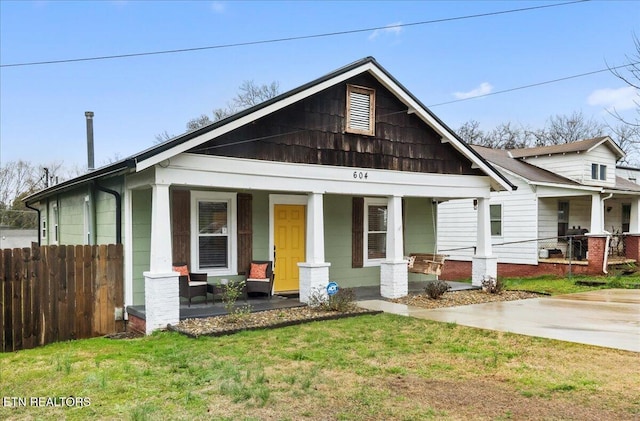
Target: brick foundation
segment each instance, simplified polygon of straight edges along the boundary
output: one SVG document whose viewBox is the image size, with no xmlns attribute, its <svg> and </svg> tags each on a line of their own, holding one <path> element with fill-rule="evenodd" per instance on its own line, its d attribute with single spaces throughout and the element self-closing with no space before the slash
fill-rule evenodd
<svg viewBox="0 0 640 421">
<path fill-rule="evenodd" d="M 625 247 L 625 257 L 628 259 L 632 259 L 640 262 L 640 235 L 631 234 L 624 237 Z"/>
<path fill-rule="evenodd" d="M 146 333 L 146 321 L 143 319 L 131 314 L 128 314 L 127 332 L 132 332 L 144 334 Z"/>
<path fill-rule="evenodd" d="M 603 274 L 604 254 L 606 251 L 606 242 L 607 236 L 588 236 L 588 262 L 589 274 L 594 275 L 598 275 Z"/>
</svg>

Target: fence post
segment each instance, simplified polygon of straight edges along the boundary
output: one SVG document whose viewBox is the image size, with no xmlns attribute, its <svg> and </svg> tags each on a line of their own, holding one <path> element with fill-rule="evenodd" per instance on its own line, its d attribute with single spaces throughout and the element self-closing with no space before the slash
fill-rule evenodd
<svg viewBox="0 0 640 421">
<path fill-rule="evenodd" d="M 12 311 L 11 306 L 12 302 L 11 295 L 11 279 L 10 275 L 11 261 L 11 250 L 5 249 L 0 256 L 1 261 L 0 264 L 0 294 L 2 297 L 2 314 L 0 317 L 2 320 L 2 331 L 1 335 L 2 343 L 0 347 L 3 352 L 12 351 L 13 349 L 13 345 L 11 332 L 12 328 Z"/>
</svg>

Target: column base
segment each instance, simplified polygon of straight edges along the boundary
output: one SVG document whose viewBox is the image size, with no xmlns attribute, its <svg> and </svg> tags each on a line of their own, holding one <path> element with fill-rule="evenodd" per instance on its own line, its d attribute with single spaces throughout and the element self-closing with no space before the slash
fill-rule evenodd
<svg viewBox="0 0 640 421">
<path fill-rule="evenodd" d="M 487 276 L 497 278 L 497 257 L 484 257 L 474 256 L 472 262 L 472 285 L 474 286 L 481 287 L 483 279 Z"/>
<path fill-rule="evenodd" d="M 389 298 L 398 298 L 406 296 L 408 293 L 408 261 L 404 260 L 399 261 L 386 261 L 381 263 L 380 268 L 380 293 L 382 297 Z"/>
<path fill-rule="evenodd" d="M 149 335 L 155 330 L 164 328 L 169 324 L 176 324 L 179 322 L 180 310 L 179 287 L 178 272 L 160 273 L 144 272 L 145 280 L 145 296 L 146 334 Z"/>
<path fill-rule="evenodd" d="M 329 282 L 329 268 L 331 264 L 326 262 L 320 263 L 310 263 L 303 262 L 298 263 L 300 284 L 299 287 L 299 300 L 303 303 L 308 303 L 312 294 L 317 291 L 322 294 L 326 294 L 326 288 Z"/>
</svg>

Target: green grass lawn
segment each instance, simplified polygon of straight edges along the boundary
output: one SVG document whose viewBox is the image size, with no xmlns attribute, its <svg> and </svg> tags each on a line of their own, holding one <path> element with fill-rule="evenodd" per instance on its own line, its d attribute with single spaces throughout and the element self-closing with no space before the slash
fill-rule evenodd
<svg viewBox="0 0 640 421">
<path fill-rule="evenodd" d="M 640 366 L 635 353 L 470 328 L 385 314 L 307 324 L 272 330 L 246 332 L 226 337 L 190 339 L 177 333 L 164 332 L 138 339 L 118 340 L 99 338 L 54 344 L 37 349 L 0 354 L 0 392 L 5 399 L 0 409 L 0 419 L 64 419 L 183 420 L 205 419 L 228 420 L 318 420 L 526 419 L 633 419 L 640 416 Z M 85 407 L 12 406 L 6 397 L 82 397 Z"/>
<path fill-rule="evenodd" d="M 560 278 L 552 276 L 543 276 L 532 278 L 506 278 L 502 279 L 507 289 L 516 290 L 524 290 L 555 295 L 582 292 L 598 289 L 613 288 L 637 288 L 640 284 L 640 275 L 631 275 L 629 276 L 608 276 L 594 277 L 578 276 L 571 278 Z M 594 281 L 603 283 L 599 286 L 591 286 L 579 285 L 576 281 Z"/>
</svg>

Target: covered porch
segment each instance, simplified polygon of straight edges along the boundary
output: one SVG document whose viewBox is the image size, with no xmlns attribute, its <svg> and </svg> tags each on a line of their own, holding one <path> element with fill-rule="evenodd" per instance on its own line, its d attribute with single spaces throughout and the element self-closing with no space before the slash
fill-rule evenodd
<svg viewBox="0 0 640 421">
<path fill-rule="evenodd" d="M 148 220 L 148 224 L 137 231 L 132 227 L 125 237 L 130 243 L 125 287 L 126 305 L 133 310 L 144 304 L 146 319 L 155 320 L 150 330 L 177 321 L 181 316 L 176 273 L 171 270 L 176 261 L 188 262 L 191 272 L 206 272 L 210 283 L 219 283 L 221 279 L 245 279 L 250 260 L 266 260 L 274 262 L 275 281 L 274 292 L 298 293 L 300 303 L 305 303 L 314 290 L 323 290 L 329 281 L 337 282 L 341 287 L 373 287 L 381 297 L 395 298 L 407 295 L 410 283 L 422 276 L 408 273 L 406 256 L 415 252 L 435 252 L 437 201 L 453 197 L 475 197 L 478 203 L 478 230 L 474 275 L 478 284 L 484 275 L 495 275 L 496 260 L 491 254 L 488 195 L 491 182 L 488 177 L 444 175 L 335 167 L 323 167 L 185 154 L 173 158 L 167 166 L 157 166 L 128 178 L 125 213 L 130 220 Z"/>
</svg>

